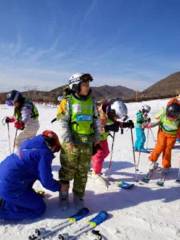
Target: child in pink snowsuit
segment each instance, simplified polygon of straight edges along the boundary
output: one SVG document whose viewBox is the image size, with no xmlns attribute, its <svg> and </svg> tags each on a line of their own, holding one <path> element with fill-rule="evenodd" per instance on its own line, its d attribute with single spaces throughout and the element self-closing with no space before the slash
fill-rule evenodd
<svg viewBox="0 0 180 240">
<path fill-rule="evenodd" d="M 108 156 L 109 152 L 108 142 L 107 139 L 110 131 L 114 132 L 118 132 L 120 127 L 121 128 L 133 128 L 134 126 L 133 122 L 130 120 L 126 122 L 124 122 L 127 118 L 127 108 L 125 104 L 120 100 L 113 100 L 110 102 L 106 102 L 108 101 L 104 100 L 97 106 L 97 110 L 99 114 L 100 130 L 100 143 L 98 148 L 96 152 L 92 157 L 92 167 L 95 174 L 101 175 L 101 173 L 104 161 L 107 156 Z"/>
<path fill-rule="evenodd" d="M 109 133 L 107 132 L 105 132 L 105 125 L 107 124 L 108 120 L 107 114 L 103 111 L 103 105 L 105 105 L 105 101 L 101 103 L 100 104 L 97 108 L 99 114 L 100 128 L 100 142 L 99 147 L 95 155 L 92 156 L 92 167 L 95 174 L 101 174 L 102 169 L 105 158 L 108 156 L 109 152 L 108 142 L 107 140 Z"/>
</svg>

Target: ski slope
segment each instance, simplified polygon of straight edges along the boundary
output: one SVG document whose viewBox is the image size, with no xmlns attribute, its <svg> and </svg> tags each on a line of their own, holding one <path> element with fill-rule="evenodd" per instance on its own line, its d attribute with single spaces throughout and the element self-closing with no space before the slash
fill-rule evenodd
<svg viewBox="0 0 180 240">
<path fill-rule="evenodd" d="M 105 222 L 96 228 L 105 235 L 104 239 L 113 240 L 154 240 L 158 239 L 169 240 L 176 240 L 180 239 L 180 184 L 175 182 L 180 162 L 180 145 L 177 144 L 172 153 L 172 169 L 171 169 L 164 187 L 160 187 L 156 185 L 158 175 L 148 184 L 135 183 L 135 187 L 130 190 L 126 190 L 118 188 L 118 180 L 124 179 L 130 182 L 135 182 L 134 169 L 130 130 L 125 129 L 124 134 L 116 133 L 113 155 L 112 169 L 108 176 L 112 178 L 111 184 L 107 190 L 105 186 L 101 181 L 90 176 L 88 180 L 85 201 L 86 205 L 90 210 L 92 214 L 78 223 L 69 228 L 64 231 L 70 233 L 77 229 L 100 210 L 107 210 L 111 217 Z M 46 199 L 47 205 L 47 211 L 44 216 L 34 221 L 24 221 L 20 223 L 7 223 L 0 220 L 0 240 L 10 240 L 8 239 L 24 240 L 28 239 L 28 235 L 33 232 L 35 228 L 42 227 L 50 228 L 55 225 L 63 221 L 66 217 L 75 212 L 72 206 L 68 211 L 64 212 L 59 208 L 58 193 L 47 192 L 50 194 Z M 55 117 L 56 107 L 43 105 L 38 105 L 41 126 L 39 133 L 43 130 L 48 129 L 52 129 L 58 133 L 58 122 L 51 124 L 50 120 Z M 0 162 L 9 153 L 8 142 L 7 128 L 0 123 Z M 138 178 L 140 179 L 145 172 L 146 174 L 148 167 L 148 155 L 144 153 L 141 154 Z M 152 107 L 151 115 L 152 119 L 155 113 L 159 111 L 162 106 L 164 106 L 168 100 L 158 100 L 145 102 Z M 127 103 L 130 118 L 134 119 L 136 111 L 142 103 Z M 0 118 L 9 115 L 13 112 L 13 108 L 0 105 Z M 147 144 L 150 149 L 155 145 L 154 139 L 154 135 L 156 138 L 157 128 L 153 128 L 153 134 L 149 132 L 149 136 Z M 56 179 L 58 175 L 59 163 L 59 154 L 54 158 L 52 169 Z M 94 239 L 90 233 L 81 236 L 77 239 Z M 15 132 L 14 128 L 11 126 L 10 131 L 12 145 Z M 109 156 L 104 165 L 104 172 L 106 172 L 109 162 Z M 39 189 L 43 187 L 37 182 L 35 187 Z M 111 138 L 109 138 L 109 145 L 111 148 Z M 49 239 L 57 239 L 57 236 L 55 236 Z M 161 165 L 161 158 L 158 163 Z M 70 194 L 70 200 L 73 198 Z"/>
</svg>

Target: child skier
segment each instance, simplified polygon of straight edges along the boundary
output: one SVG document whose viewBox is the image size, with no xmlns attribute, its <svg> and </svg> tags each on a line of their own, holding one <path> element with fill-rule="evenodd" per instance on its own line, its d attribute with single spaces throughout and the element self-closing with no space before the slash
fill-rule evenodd
<svg viewBox="0 0 180 240">
<path fill-rule="evenodd" d="M 144 143 L 145 145 L 146 138 L 144 130 L 144 124 L 145 124 L 150 121 L 150 117 L 149 119 L 148 114 L 150 112 L 151 108 L 149 105 L 143 105 L 140 110 L 136 113 L 136 122 L 135 126 L 136 134 L 136 140 L 135 145 L 134 147 L 135 151 L 143 152 L 147 153 L 148 151 L 148 150 L 144 148 Z"/>
<path fill-rule="evenodd" d="M 27 139 L 31 138 L 36 135 L 39 128 L 39 122 L 38 118 L 39 114 L 37 109 L 35 105 L 29 100 L 24 97 L 19 91 L 13 90 L 11 92 L 7 94 L 6 103 L 6 104 L 10 106 L 14 106 L 14 116 L 10 117 L 6 117 L 5 122 L 8 124 L 13 122 L 16 129 L 21 131 L 16 138 L 15 147 L 19 147 L 22 142 Z"/>
<path fill-rule="evenodd" d="M 110 131 L 114 132 L 118 132 L 120 127 L 121 128 L 125 128 L 126 127 L 133 128 L 134 126 L 133 122 L 130 120 L 126 122 L 123 121 L 127 119 L 127 108 L 125 104 L 120 100 L 116 100 L 108 102 L 109 101 L 103 100 L 105 101 L 102 101 L 97 104 L 97 108 L 99 116 L 100 124 L 100 143 L 95 154 L 92 157 L 91 164 L 92 162 L 93 173 L 96 175 L 101 175 L 101 173 L 104 161 L 107 156 L 108 156 L 109 152 L 108 142 L 107 139 Z"/>
<path fill-rule="evenodd" d="M 152 164 L 153 162 L 152 168 L 154 164 L 158 159 L 159 156 L 162 152 L 162 163 L 163 169 L 162 174 L 166 174 L 167 170 L 171 167 L 171 152 L 174 145 L 175 144 L 178 131 L 180 131 L 180 101 L 179 101 L 175 98 L 168 102 L 166 109 L 163 109 L 157 114 L 156 119 L 159 120 L 155 123 L 150 123 L 145 126 L 145 127 L 150 128 L 158 125 L 159 127 L 157 138 L 157 142 L 154 149 L 151 154 L 149 158 Z"/>
<path fill-rule="evenodd" d="M 60 186 L 59 181 L 54 180 L 52 176 L 51 169 L 51 164 L 54 157 L 54 153 L 60 151 L 60 145 L 59 140 L 56 134 L 52 131 L 46 130 L 42 134 L 32 138 L 23 142 L 18 150 L 18 153 L 9 155 L 5 160 L 0 163 L 0 219 L 11 220 L 16 220 L 31 219 L 39 217 L 45 212 L 46 207 L 45 203 L 40 195 L 35 192 L 32 187 L 35 181 L 39 180 L 44 187 L 52 191 L 60 191 Z"/>
<path fill-rule="evenodd" d="M 99 141 L 98 118 L 97 119 L 96 107 L 92 97 L 91 96 L 91 90 L 89 84 L 93 79 L 91 75 L 87 73 L 78 73 L 71 76 L 69 82 L 69 89 L 68 94 L 61 102 L 60 106 L 58 107 L 57 118 L 59 120 L 60 130 L 60 137 L 62 141 L 62 148 L 60 156 L 61 168 L 59 172 L 59 176 L 60 180 L 62 186 L 60 194 L 60 200 L 66 209 L 68 205 L 68 198 L 69 184 L 70 180 L 74 179 L 73 188 L 74 200 L 74 204 L 78 207 L 83 206 L 83 198 L 85 193 L 85 189 L 87 180 L 88 171 L 90 167 L 90 162 L 92 154 L 92 150 L 93 146 L 97 145 Z"/>
</svg>

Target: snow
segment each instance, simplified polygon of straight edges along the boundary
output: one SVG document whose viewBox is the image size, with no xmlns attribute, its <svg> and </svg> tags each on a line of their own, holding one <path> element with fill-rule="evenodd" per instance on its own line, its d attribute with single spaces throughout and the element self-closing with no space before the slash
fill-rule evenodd
<svg viewBox="0 0 180 240">
<path fill-rule="evenodd" d="M 118 179 L 125 179 L 129 182 L 135 182 L 132 148 L 130 131 L 125 129 L 124 134 L 116 133 L 112 166 L 110 177 L 114 178 L 107 190 L 100 180 L 95 180 L 91 175 L 88 180 L 85 200 L 86 206 L 90 209 L 92 214 L 86 218 L 89 219 L 102 209 L 107 211 L 110 215 L 109 219 L 101 225 L 97 227 L 106 237 L 105 239 L 112 240 L 154 240 L 158 239 L 169 240 L 180 240 L 180 185 L 175 181 L 180 163 L 180 145 L 173 149 L 172 158 L 172 167 L 164 187 L 160 187 L 156 185 L 158 175 L 148 184 L 135 183 L 135 187 L 130 190 L 123 190 L 118 187 Z M 13 239 L 19 240 L 24 239 L 28 239 L 28 235 L 33 232 L 36 227 L 45 227 L 49 228 L 65 220 L 63 219 L 76 211 L 72 207 L 67 211 L 62 211 L 59 206 L 58 197 L 58 193 L 47 192 L 51 195 L 46 199 L 47 205 L 47 210 L 44 216 L 34 221 L 24 221 L 20 223 L 7 223 L 0 220 L 0 240 Z M 41 126 L 39 133 L 43 130 L 48 129 L 52 129 L 58 133 L 58 122 L 51 124 L 50 121 L 55 117 L 56 107 L 43 105 L 38 105 Z M 7 128 L 0 122 L 0 131 L 1 135 L 0 140 L 0 158 L 2 161 L 9 152 Z M 152 107 L 152 117 L 166 104 L 169 99 L 144 102 Z M 148 155 L 142 152 L 140 160 L 140 164 L 138 178 L 141 178 L 143 174 L 147 172 L 148 166 Z M 142 103 L 127 103 L 130 118 L 134 119 L 136 111 Z M 13 108 L 0 105 L 0 118 L 12 114 Z M 59 166 L 59 155 L 57 154 L 52 167 L 54 177 L 57 179 Z M 153 133 L 149 133 L 148 147 L 153 149 L 154 143 L 154 135 L 156 138 L 157 128 L 153 128 Z M 87 221 L 82 219 L 78 224 L 66 229 L 70 233 L 73 229 L 77 229 Z M 11 144 L 12 146 L 15 132 L 14 128 L 10 127 Z M 79 239 L 94 239 L 90 233 L 86 235 L 82 235 Z M 109 156 L 104 165 L 104 172 L 106 172 L 109 164 Z M 43 188 L 38 181 L 35 185 L 36 188 Z M 109 140 L 109 146 L 111 149 L 111 137 Z M 57 236 L 55 236 L 49 239 L 57 239 Z M 161 158 L 158 163 L 161 165 Z"/>
</svg>

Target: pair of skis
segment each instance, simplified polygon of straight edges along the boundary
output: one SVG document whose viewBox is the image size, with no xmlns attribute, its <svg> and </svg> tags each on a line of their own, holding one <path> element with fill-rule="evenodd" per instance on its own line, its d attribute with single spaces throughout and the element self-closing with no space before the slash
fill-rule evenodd
<svg viewBox="0 0 180 240">
<path fill-rule="evenodd" d="M 34 234 L 30 235 L 28 239 L 31 240 L 41 240 L 45 239 L 54 235 L 77 222 L 89 215 L 89 209 L 87 208 L 83 208 L 78 211 L 78 212 L 59 224 L 58 224 L 54 226 L 49 230 L 43 229 L 35 229 L 35 230 Z M 105 211 L 100 211 L 95 217 L 90 220 L 82 227 L 74 232 L 73 231 L 73 235 L 71 236 L 68 234 L 59 234 L 57 239 L 62 240 L 74 240 L 78 238 L 80 236 L 92 230 L 94 230 L 95 227 L 105 221 L 108 217 L 108 213 Z M 102 239 L 100 232 L 99 234 L 99 238 L 95 238 L 98 239 Z"/>
</svg>

